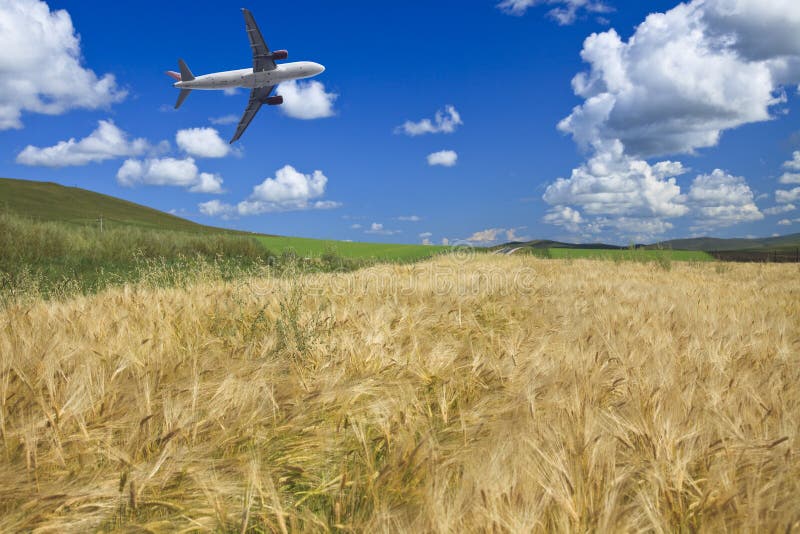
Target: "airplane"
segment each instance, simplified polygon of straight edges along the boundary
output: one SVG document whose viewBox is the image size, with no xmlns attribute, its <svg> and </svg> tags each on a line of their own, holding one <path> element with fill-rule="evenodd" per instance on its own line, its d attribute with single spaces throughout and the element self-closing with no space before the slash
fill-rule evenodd
<svg viewBox="0 0 800 534">
<path fill-rule="evenodd" d="M 321 64 L 305 61 L 280 64 L 276 64 L 274 60 L 284 60 L 288 58 L 288 51 L 284 50 L 271 51 L 265 42 L 253 16 L 249 10 L 242 8 L 246 29 L 253 55 L 253 68 L 213 73 L 195 77 L 182 59 L 178 60 L 180 72 L 169 71 L 165 73 L 176 80 L 173 86 L 181 90 L 174 108 L 179 108 L 192 90 L 215 90 L 242 87 L 251 89 L 248 105 L 230 142 L 232 144 L 240 138 L 262 105 L 282 105 L 283 97 L 279 95 L 270 96 L 275 86 L 284 81 L 314 77 L 326 70 Z"/>
</svg>

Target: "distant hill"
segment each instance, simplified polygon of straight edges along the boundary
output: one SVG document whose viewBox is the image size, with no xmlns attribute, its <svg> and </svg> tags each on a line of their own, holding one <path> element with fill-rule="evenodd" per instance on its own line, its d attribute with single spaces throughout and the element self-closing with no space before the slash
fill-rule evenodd
<svg viewBox="0 0 800 534">
<path fill-rule="evenodd" d="M 582 249 L 593 249 L 616 250 L 626 248 L 618 246 L 601 243 L 581 244 L 574 244 L 549 240 L 533 240 L 524 242 L 514 241 L 492 247 L 493 249 L 513 248 L 517 248 L 521 247 L 526 248 L 542 249 L 559 248 Z"/>
<path fill-rule="evenodd" d="M 665 248 L 671 248 L 677 250 L 727 251 L 742 250 L 748 250 L 771 249 L 787 247 L 796 247 L 800 246 L 800 233 L 794 233 L 789 235 L 774 237 L 746 239 L 748 238 L 732 238 L 728 239 L 709 237 L 704 237 L 685 239 L 677 239 L 660 242 L 653 245 Z"/>
<path fill-rule="evenodd" d="M 105 225 L 123 225 L 166 230 L 176 230 L 194 232 L 223 232 L 242 233 L 203 225 L 141 205 L 106 195 L 79 188 L 62 186 L 56 183 L 0 178 L 0 211 L 7 210 L 17 215 L 40 221 L 64 222 L 81 225 L 97 225 L 101 216 Z"/>
<path fill-rule="evenodd" d="M 635 244 L 636 248 L 654 249 L 659 248 L 677 250 L 714 252 L 719 251 L 778 251 L 800 247 L 800 233 L 782 236 L 763 238 L 723 238 L 705 237 L 669 240 L 650 244 Z M 524 242 L 514 241 L 491 247 L 496 250 L 505 250 L 517 248 L 550 249 L 560 248 L 577 249 L 595 249 L 616 250 L 628 248 L 600 243 L 591 243 L 577 244 L 548 240 L 534 240 Z"/>
</svg>

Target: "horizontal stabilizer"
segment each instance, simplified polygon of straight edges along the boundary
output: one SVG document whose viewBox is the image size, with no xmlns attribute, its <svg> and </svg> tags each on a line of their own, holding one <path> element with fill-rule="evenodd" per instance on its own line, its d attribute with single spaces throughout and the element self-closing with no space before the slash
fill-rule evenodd
<svg viewBox="0 0 800 534">
<path fill-rule="evenodd" d="M 182 104 L 188 96 L 191 91 L 191 89 L 182 89 L 178 97 L 177 101 L 175 105 L 175 109 L 178 109 Z"/>
<path fill-rule="evenodd" d="M 186 64 L 181 58 L 178 61 L 179 64 L 181 81 L 191 81 L 195 79 L 194 75 L 192 73 Z"/>
</svg>

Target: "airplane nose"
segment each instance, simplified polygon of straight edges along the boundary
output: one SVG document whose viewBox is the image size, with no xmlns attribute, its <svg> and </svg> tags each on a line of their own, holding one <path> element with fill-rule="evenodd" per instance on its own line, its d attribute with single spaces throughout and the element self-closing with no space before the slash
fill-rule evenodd
<svg viewBox="0 0 800 534">
<path fill-rule="evenodd" d="M 315 64 L 316 74 L 319 74 L 325 71 L 325 67 L 323 65 L 316 63 Z"/>
</svg>

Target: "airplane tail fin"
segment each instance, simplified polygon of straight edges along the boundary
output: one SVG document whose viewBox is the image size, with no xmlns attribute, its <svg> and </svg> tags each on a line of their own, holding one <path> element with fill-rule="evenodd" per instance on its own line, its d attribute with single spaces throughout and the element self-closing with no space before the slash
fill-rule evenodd
<svg viewBox="0 0 800 534">
<path fill-rule="evenodd" d="M 177 101 L 175 105 L 175 109 L 178 109 L 182 104 L 188 96 L 191 91 L 191 89 L 182 89 L 178 97 Z"/>
<path fill-rule="evenodd" d="M 181 81 L 191 81 L 195 79 L 194 75 L 192 73 L 186 64 L 182 59 L 178 60 L 180 72 L 180 77 Z"/>
</svg>

